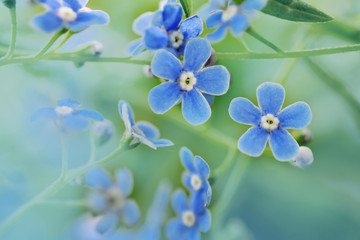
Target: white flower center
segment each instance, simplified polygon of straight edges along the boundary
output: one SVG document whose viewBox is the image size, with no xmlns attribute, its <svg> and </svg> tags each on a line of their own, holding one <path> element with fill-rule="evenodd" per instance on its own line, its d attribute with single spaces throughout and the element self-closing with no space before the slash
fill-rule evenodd
<svg viewBox="0 0 360 240">
<path fill-rule="evenodd" d="M 111 186 L 106 192 L 106 198 L 109 204 L 110 208 L 117 210 L 121 209 L 124 205 L 126 198 L 117 186 Z"/>
<path fill-rule="evenodd" d="M 66 106 L 59 106 L 55 108 L 55 112 L 59 117 L 63 117 L 69 115 L 73 113 L 73 108 Z"/>
<path fill-rule="evenodd" d="M 67 7 L 60 7 L 58 11 L 58 15 L 62 20 L 66 22 L 75 21 L 77 17 L 77 15 L 71 8 Z"/>
<path fill-rule="evenodd" d="M 196 174 L 192 174 L 191 177 L 191 186 L 192 186 L 194 190 L 199 190 L 201 188 L 202 182 L 198 175 Z"/>
<path fill-rule="evenodd" d="M 262 116 L 261 121 L 261 126 L 267 130 L 268 131 L 270 131 L 278 128 L 279 123 L 279 119 L 272 114 L 268 114 L 264 116 Z"/>
<path fill-rule="evenodd" d="M 191 211 L 185 211 L 182 215 L 182 221 L 184 225 L 188 227 L 192 227 L 195 223 L 195 216 L 193 212 Z"/>
<path fill-rule="evenodd" d="M 229 20 L 235 16 L 237 14 L 238 8 L 236 5 L 232 5 L 230 6 L 225 10 L 224 11 L 222 15 L 222 21 L 225 22 Z"/>
<path fill-rule="evenodd" d="M 196 83 L 197 81 L 193 73 L 191 72 L 183 72 L 179 80 L 180 86 L 182 90 L 191 91 Z"/>
<path fill-rule="evenodd" d="M 179 33 L 181 32 L 175 31 L 170 35 L 171 40 L 171 44 L 174 48 L 178 48 L 182 45 L 184 38 L 183 34 Z"/>
</svg>

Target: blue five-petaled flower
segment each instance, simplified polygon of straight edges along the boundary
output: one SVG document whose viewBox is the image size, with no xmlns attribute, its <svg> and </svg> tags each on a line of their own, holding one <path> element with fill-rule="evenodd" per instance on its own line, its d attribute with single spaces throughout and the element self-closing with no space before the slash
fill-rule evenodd
<svg viewBox="0 0 360 240">
<path fill-rule="evenodd" d="M 31 120 L 44 119 L 49 120 L 53 120 L 60 128 L 62 130 L 66 132 L 69 131 L 74 131 L 86 129 L 89 127 L 90 123 L 88 119 L 92 119 L 98 121 L 103 121 L 104 117 L 99 113 L 95 111 L 87 109 L 80 109 L 81 104 L 75 100 L 69 99 L 62 99 L 57 101 L 58 107 L 48 107 L 42 108 L 38 110 L 31 116 Z"/>
<path fill-rule="evenodd" d="M 69 29 L 74 32 L 79 32 L 92 25 L 98 24 L 102 25 L 109 22 L 109 18 L 108 14 L 102 11 L 98 10 L 92 10 L 86 7 L 88 0 L 38 0 L 36 1 L 43 4 L 47 7 L 48 11 L 43 14 L 38 16 L 33 19 L 34 24 L 41 30 L 46 33 L 51 33 L 59 30 L 63 28 Z"/>
<path fill-rule="evenodd" d="M 97 224 L 96 228 L 99 233 L 103 233 L 115 227 L 120 219 L 129 226 L 132 226 L 137 223 L 140 218 L 140 211 L 137 203 L 133 200 L 128 198 L 133 189 L 133 177 L 131 173 L 127 168 L 123 167 L 117 171 L 115 181 L 112 181 L 111 177 L 102 168 L 94 168 L 88 171 L 85 175 L 85 184 L 92 189 L 89 195 L 90 208 L 96 213 L 103 215 L 102 219 Z"/>
<path fill-rule="evenodd" d="M 158 114 L 162 114 L 166 112 L 179 102 L 182 102 L 182 112 L 185 120 L 194 125 L 198 125 L 207 121 L 211 115 L 211 108 L 202 93 L 213 95 L 222 95 L 226 93 L 229 87 L 230 78 L 230 74 L 224 66 L 213 66 L 202 69 L 204 65 L 211 55 L 211 45 L 207 40 L 200 38 L 196 38 L 189 41 L 185 48 L 183 65 L 180 60 L 168 51 L 164 50 L 159 50 L 152 59 L 151 67 L 153 74 L 168 81 L 165 82 L 153 88 L 150 92 L 148 97 L 149 105 L 154 112 Z"/>
<path fill-rule="evenodd" d="M 264 83 L 257 88 L 257 98 L 260 109 L 247 99 L 241 97 L 233 99 L 229 108 L 229 113 L 232 119 L 240 123 L 252 125 L 254 126 L 240 137 L 238 144 L 238 148 L 244 153 L 251 156 L 260 156 L 263 152 L 269 138 L 270 147 L 276 159 L 280 161 L 287 161 L 297 156 L 299 150 L 299 146 L 295 139 L 290 135 L 286 129 L 300 129 L 305 127 L 310 123 L 312 116 L 310 108 L 305 102 L 298 102 L 291 105 L 280 111 L 284 101 L 285 95 L 285 90 L 280 84 L 272 83 Z"/>
<path fill-rule="evenodd" d="M 154 125 L 150 123 L 145 121 L 141 121 L 135 122 L 134 118 L 134 114 L 129 104 L 122 100 L 120 100 L 118 106 L 119 114 L 123 121 L 126 129 L 126 134 L 133 139 L 129 144 L 135 146 L 140 143 L 144 144 L 154 149 L 158 147 L 164 147 L 171 146 L 174 144 L 170 140 L 164 139 L 159 139 L 160 134 L 158 129 Z"/>
<path fill-rule="evenodd" d="M 249 27 L 249 17 L 255 14 L 255 10 L 260 10 L 266 6 L 267 0 L 247 0 L 240 4 L 229 3 L 228 7 L 224 10 L 217 10 L 212 12 L 207 19 L 206 24 L 207 28 L 218 28 L 213 32 L 206 36 L 209 41 L 216 42 L 221 40 L 226 37 L 227 29 L 230 29 L 234 36 L 238 37 L 240 35 Z"/>
</svg>

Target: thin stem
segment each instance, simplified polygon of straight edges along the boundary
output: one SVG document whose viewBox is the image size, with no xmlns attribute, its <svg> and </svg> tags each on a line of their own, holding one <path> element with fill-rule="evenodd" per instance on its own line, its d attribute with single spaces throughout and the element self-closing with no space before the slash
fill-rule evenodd
<svg viewBox="0 0 360 240">
<path fill-rule="evenodd" d="M 233 148 L 229 149 L 228 153 L 225 159 L 222 164 L 213 171 L 212 177 L 217 177 L 223 173 L 231 164 L 236 158 L 237 154 L 237 150 Z"/>
<path fill-rule="evenodd" d="M 59 38 L 68 30 L 61 29 L 63 30 L 61 30 L 54 35 L 53 36 L 45 46 L 37 53 L 35 57 L 34 56 L 35 61 L 40 59 L 40 57 L 44 55 L 48 50 L 58 39 Z"/>
<path fill-rule="evenodd" d="M 58 191 L 63 187 L 69 182 L 83 174 L 93 167 L 100 165 L 106 162 L 111 159 L 119 153 L 126 150 L 125 144 L 119 144 L 121 145 L 108 155 L 102 159 L 85 165 L 77 169 L 70 171 L 64 178 L 60 177 L 51 184 L 46 188 L 34 197 L 19 208 L 2 222 L 0 225 L 0 234 L 6 231 L 6 229 L 14 223 L 19 217 L 23 215 L 38 203 L 44 201 L 48 197 Z"/>
<path fill-rule="evenodd" d="M 4 59 L 8 59 L 12 57 L 14 54 L 16 44 L 17 32 L 17 27 L 16 10 L 16 6 L 9 8 L 9 10 L 11 18 L 11 39 L 9 48 L 7 53 Z"/>
<path fill-rule="evenodd" d="M 60 49 L 71 37 L 73 34 L 74 36 L 74 32 L 68 31 L 67 34 L 61 43 L 53 49 L 50 53 L 54 53 Z"/>
<path fill-rule="evenodd" d="M 252 28 L 248 28 L 246 32 L 250 35 L 256 39 L 269 47 L 278 53 L 283 53 L 283 50 L 282 50 L 274 44 L 269 41 L 262 36 L 258 33 Z"/>
<path fill-rule="evenodd" d="M 67 174 L 68 168 L 68 140 L 66 135 L 64 134 L 63 133 L 61 137 L 62 143 L 62 163 L 61 178 L 65 178 Z"/>
</svg>

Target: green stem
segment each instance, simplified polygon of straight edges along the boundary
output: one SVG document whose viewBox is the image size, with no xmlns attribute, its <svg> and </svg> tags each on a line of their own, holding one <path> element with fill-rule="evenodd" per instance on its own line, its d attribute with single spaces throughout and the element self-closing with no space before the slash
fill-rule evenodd
<svg viewBox="0 0 360 240">
<path fill-rule="evenodd" d="M 13 8 L 9 8 L 9 10 L 11 18 L 11 39 L 9 49 L 4 59 L 7 59 L 11 58 L 14 54 L 16 44 L 17 32 L 17 26 L 16 11 L 16 7 L 14 6 Z"/>
<path fill-rule="evenodd" d="M 59 38 L 68 30 L 61 29 L 63 30 L 61 30 L 54 35 L 53 36 L 45 46 L 35 55 L 34 60 L 34 61 L 39 60 L 40 60 L 40 57 L 44 55 L 49 49 L 58 39 Z"/>
<path fill-rule="evenodd" d="M 117 154 L 126 150 L 125 144 L 119 144 L 121 145 L 108 155 L 102 159 L 85 165 L 77 169 L 71 171 L 64 177 L 60 177 L 38 194 L 19 208 L 2 222 L 0 225 L 0 234 L 4 233 L 7 229 L 10 226 L 21 216 L 23 215 L 38 203 L 44 201 L 48 197 L 58 191 L 68 183 L 77 177 L 81 176 L 91 168 L 102 164 L 113 158 Z"/>
<path fill-rule="evenodd" d="M 274 44 L 269 41 L 262 36 L 253 29 L 252 28 L 248 28 L 246 32 L 253 37 L 259 41 L 266 45 L 272 49 L 276 52 L 279 53 L 283 53 L 283 50 L 282 50 Z"/>
<path fill-rule="evenodd" d="M 68 166 L 68 143 L 67 136 L 64 134 L 63 133 L 61 137 L 62 143 L 62 167 L 61 174 L 60 178 L 65 178 L 67 174 Z"/>
<path fill-rule="evenodd" d="M 228 153 L 225 159 L 222 164 L 213 171 L 212 177 L 217 177 L 223 173 L 231 164 L 236 158 L 237 154 L 237 149 L 232 148 L 230 149 L 229 149 Z"/>
<path fill-rule="evenodd" d="M 74 32 L 68 31 L 67 34 L 61 43 L 53 49 L 50 53 L 54 53 L 60 49 L 71 37 L 73 34 L 74 36 Z"/>
</svg>

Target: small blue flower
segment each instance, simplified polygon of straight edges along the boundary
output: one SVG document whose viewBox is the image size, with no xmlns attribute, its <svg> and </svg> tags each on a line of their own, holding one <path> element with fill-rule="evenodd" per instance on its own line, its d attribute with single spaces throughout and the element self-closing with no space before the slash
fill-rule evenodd
<svg viewBox="0 0 360 240">
<path fill-rule="evenodd" d="M 200 191 L 205 196 L 206 200 L 206 207 L 210 204 L 212 194 L 212 190 L 208 180 L 210 175 L 210 169 L 208 165 L 201 157 L 197 156 L 194 157 L 191 151 L 185 147 L 182 147 L 180 151 L 180 156 L 182 165 L 186 168 L 187 171 L 183 173 L 182 179 L 183 183 L 191 192 L 196 191 Z"/>
<path fill-rule="evenodd" d="M 169 240 L 200 240 L 201 236 L 200 232 L 206 232 L 210 229 L 211 223 L 211 215 L 209 210 L 204 207 L 205 201 L 202 194 L 198 192 L 191 195 L 190 199 L 187 199 L 186 195 L 183 190 L 178 190 L 174 193 L 172 203 L 174 211 L 177 213 L 177 218 L 171 220 L 166 227 L 166 234 Z"/>
<path fill-rule="evenodd" d="M 247 0 L 239 5 L 233 3 L 229 3 L 228 7 L 224 10 L 220 10 L 214 11 L 210 14 L 206 21 L 207 28 L 217 28 L 213 33 L 206 35 L 207 39 L 213 42 L 218 42 L 225 38 L 228 29 L 230 28 L 233 35 L 237 37 L 243 33 L 249 26 L 249 17 L 255 14 L 256 10 L 261 10 L 266 4 L 268 0 Z"/>
<path fill-rule="evenodd" d="M 198 14 L 200 17 L 204 19 L 212 12 L 219 9 L 223 9 L 227 6 L 228 0 L 209 0 L 209 2 L 203 5 L 198 12 Z"/>
<path fill-rule="evenodd" d="M 285 90 L 280 84 L 267 82 L 260 85 L 257 89 L 257 98 L 260 109 L 247 99 L 241 97 L 233 99 L 229 108 L 229 113 L 232 119 L 237 122 L 254 126 L 241 136 L 238 143 L 238 148 L 245 154 L 256 157 L 260 156 L 263 152 L 269 138 L 270 147 L 276 159 L 280 161 L 287 161 L 295 157 L 299 151 L 299 146 L 295 139 L 290 135 L 286 129 L 300 129 L 306 127 L 311 121 L 312 115 L 309 105 L 303 102 L 298 102 L 291 105 L 280 111 L 284 101 L 285 95 Z"/>
<path fill-rule="evenodd" d="M 160 78 L 166 79 L 167 81 L 153 88 L 150 92 L 148 97 L 149 105 L 154 112 L 158 114 L 162 114 L 166 112 L 178 103 L 182 102 L 182 112 L 185 120 L 194 125 L 198 125 L 207 121 L 211 115 L 211 109 L 203 94 L 204 93 L 212 95 L 222 95 L 226 93 L 229 87 L 230 78 L 230 74 L 224 66 L 214 66 L 202 68 L 211 55 L 211 45 L 207 40 L 200 38 L 196 38 L 189 41 L 185 49 L 184 59 L 183 63 L 176 57 L 168 51 L 164 50 L 159 50 L 152 59 L 151 67 L 153 74 Z"/>
<path fill-rule="evenodd" d="M 102 11 L 98 10 L 92 10 L 86 7 L 88 0 L 38 0 L 36 1 L 44 5 L 49 10 L 41 15 L 37 16 L 33 19 L 34 25 L 41 30 L 46 33 L 51 33 L 59 30 L 63 28 L 69 29 L 74 32 L 79 32 L 92 25 L 99 24 L 101 25 L 109 23 L 109 18 L 108 14 Z"/>
<path fill-rule="evenodd" d="M 159 130 L 154 125 L 150 123 L 145 121 L 141 121 L 135 122 L 134 118 L 134 114 L 129 104 L 121 100 L 118 105 L 118 108 L 120 116 L 124 122 L 125 127 L 128 135 L 133 138 L 130 144 L 135 146 L 140 143 L 144 144 L 154 149 L 157 149 L 157 147 L 164 147 L 171 146 L 174 144 L 170 140 L 164 139 L 159 139 L 160 135 Z"/>
<path fill-rule="evenodd" d="M 97 231 L 101 234 L 116 226 L 119 219 L 121 219 L 126 225 L 131 226 L 135 225 L 140 218 L 140 211 L 137 203 L 133 200 L 128 198 L 133 189 L 133 177 L 130 171 L 126 168 L 120 168 L 116 173 L 115 182 L 111 179 L 107 172 L 100 168 L 93 168 L 85 174 L 85 184 L 92 189 L 89 198 L 90 206 L 93 211 L 103 216 L 96 226 Z"/>
<path fill-rule="evenodd" d="M 80 109 L 81 104 L 75 100 L 69 99 L 62 99 L 57 101 L 58 107 L 48 107 L 42 108 L 38 110 L 32 115 L 31 120 L 44 119 L 49 120 L 53 120 L 60 128 L 62 130 L 66 132 L 69 131 L 74 131 L 86 129 L 90 126 L 89 118 L 98 121 L 102 121 L 104 120 L 103 116 L 99 113 L 95 111 L 87 109 Z"/>
</svg>

